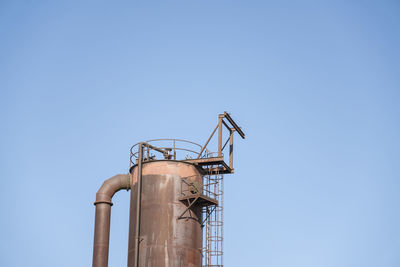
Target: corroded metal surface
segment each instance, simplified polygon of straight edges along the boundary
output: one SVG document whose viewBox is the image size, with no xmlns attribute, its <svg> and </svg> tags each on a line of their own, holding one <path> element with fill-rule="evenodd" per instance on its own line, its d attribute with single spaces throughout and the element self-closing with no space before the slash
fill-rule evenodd
<svg viewBox="0 0 400 267">
<path fill-rule="evenodd" d="M 94 239 L 93 258 L 92 267 L 107 267 L 108 265 L 109 238 L 110 232 L 110 218 L 111 214 L 112 198 L 115 193 L 122 189 L 130 189 L 131 182 L 130 179 L 130 175 L 117 175 L 105 181 L 98 191 L 96 195 L 96 200 L 94 204 L 96 205 L 95 222 Z"/>
<path fill-rule="evenodd" d="M 202 267 L 202 231 L 200 222 L 202 212 L 200 207 L 191 210 L 193 219 L 178 219 L 178 216 L 185 210 L 186 206 L 179 201 L 182 179 L 187 177 L 190 180 L 201 183 L 202 177 L 198 171 L 193 165 L 186 163 L 174 161 L 156 161 L 143 163 L 142 176 L 142 197 L 140 223 L 139 267 Z M 136 236 L 134 223 L 137 215 L 136 211 L 137 177 L 138 167 L 132 169 L 131 200 L 128 261 L 128 267 L 135 267 L 135 260 L 134 260 Z"/>
</svg>

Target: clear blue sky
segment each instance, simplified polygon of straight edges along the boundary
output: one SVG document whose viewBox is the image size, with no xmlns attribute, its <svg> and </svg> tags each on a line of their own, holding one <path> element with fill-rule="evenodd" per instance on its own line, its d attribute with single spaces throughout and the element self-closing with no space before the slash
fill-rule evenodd
<svg viewBox="0 0 400 267">
<path fill-rule="evenodd" d="M 247 140 L 236 140 L 235 175 L 225 177 L 225 262 L 227 267 L 252 266 L 283 267 L 400 267 L 400 123 L 400 5 L 398 1 L 191 1 L 70 1 L 30 0 L 21 1 L 1 0 L 0 5 L 0 200 L 2 204 L 0 219 L 0 266 L 9 267 L 25 266 L 50 267 L 91 266 L 95 193 L 103 180 L 119 173 L 126 173 L 129 165 L 129 147 L 139 141 L 154 138 L 186 138 L 203 144 L 215 125 L 218 113 L 228 110 L 247 133 Z M 121 192 L 115 197 L 112 215 L 110 267 L 126 266 L 128 221 L 128 192 Z"/>
</svg>

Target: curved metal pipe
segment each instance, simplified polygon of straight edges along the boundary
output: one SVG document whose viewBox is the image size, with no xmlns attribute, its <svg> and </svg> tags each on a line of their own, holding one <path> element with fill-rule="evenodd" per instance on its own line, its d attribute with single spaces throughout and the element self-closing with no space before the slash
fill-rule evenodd
<svg viewBox="0 0 400 267">
<path fill-rule="evenodd" d="M 94 239 L 93 260 L 92 267 L 107 267 L 108 265 L 109 243 L 110 225 L 111 207 L 113 204 L 111 200 L 114 194 L 120 190 L 123 189 L 129 190 L 131 187 L 131 174 L 119 174 L 105 181 L 96 194 L 96 200 L 94 204 L 96 208 L 95 222 Z"/>
</svg>

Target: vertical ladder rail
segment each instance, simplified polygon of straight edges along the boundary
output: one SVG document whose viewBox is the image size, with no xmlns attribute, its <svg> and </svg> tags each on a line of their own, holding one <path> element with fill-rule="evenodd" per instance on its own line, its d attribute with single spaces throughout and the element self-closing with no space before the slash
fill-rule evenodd
<svg viewBox="0 0 400 267">
<path fill-rule="evenodd" d="M 213 213 L 208 218 L 205 223 L 204 228 L 205 226 L 203 237 L 203 267 L 223 267 L 223 175 L 218 173 L 217 174 L 204 176 L 204 191 L 208 193 L 210 197 L 214 198 L 218 201 L 219 205 L 215 209 Z"/>
</svg>

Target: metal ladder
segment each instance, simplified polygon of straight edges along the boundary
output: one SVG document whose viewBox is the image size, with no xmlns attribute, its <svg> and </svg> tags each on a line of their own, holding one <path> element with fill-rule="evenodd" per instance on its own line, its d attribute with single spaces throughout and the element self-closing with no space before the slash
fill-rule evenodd
<svg viewBox="0 0 400 267">
<path fill-rule="evenodd" d="M 203 236 L 203 267 L 223 267 L 223 174 L 218 173 L 214 175 L 205 175 L 203 178 L 204 191 L 206 195 L 211 193 L 215 197 L 219 204 L 214 210 L 204 223 Z M 205 207 L 203 210 L 203 217 L 210 213 L 209 207 Z"/>
</svg>

